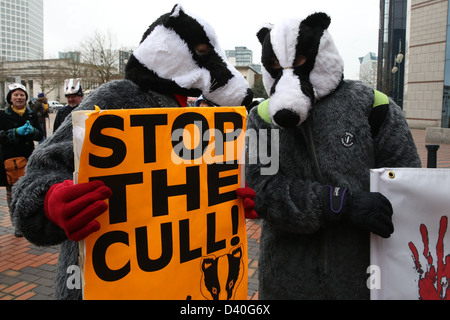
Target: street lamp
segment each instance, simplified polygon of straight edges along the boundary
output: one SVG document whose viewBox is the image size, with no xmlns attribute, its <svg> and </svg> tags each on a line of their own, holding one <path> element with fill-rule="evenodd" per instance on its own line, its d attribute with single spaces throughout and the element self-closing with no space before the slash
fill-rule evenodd
<svg viewBox="0 0 450 320">
<path fill-rule="evenodd" d="M 404 54 L 402 53 L 401 46 L 401 40 L 399 40 L 399 52 L 396 57 L 394 61 L 394 66 L 392 70 L 392 74 L 395 76 L 396 73 L 398 73 L 400 65 L 403 62 L 404 58 Z M 396 87 L 394 91 L 395 93 L 395 97 L 396 103 L 402 107 L 400 103 L 399 104 L 400 96 L 399 98 L 400 92 L 400 74 L 398 74 L 397 77 L 397 82 L 395 85 Z"/>
<path fill-rule="evenodd" d="M 394 62 L 394 66 L 392 70 L 393 75 L 394 74 L 398 72 L 399 68 L 398 66 L 403 62 L 404 56 L 401 51 L 401 48 L 400 51 L 396 58 Z"/>
</svg>

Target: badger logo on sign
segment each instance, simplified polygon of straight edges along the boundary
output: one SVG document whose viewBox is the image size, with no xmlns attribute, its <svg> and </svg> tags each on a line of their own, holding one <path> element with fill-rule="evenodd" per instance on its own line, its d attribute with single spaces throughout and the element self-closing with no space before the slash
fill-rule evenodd
<svg viewBox="0 0 450 320">
<path fill-rule="evenodd" d="M 201 286 L 202 295 L 209 300 L 230 300 L 234 299 L 235 292 L 241 283 L 244 274 L 243 251 L 242 246 L 240 246 L 232 249 L 229 254 L 218 257 L 213 256 L 203 257 L 201 264 L 202 273 Z"/>
</svg>

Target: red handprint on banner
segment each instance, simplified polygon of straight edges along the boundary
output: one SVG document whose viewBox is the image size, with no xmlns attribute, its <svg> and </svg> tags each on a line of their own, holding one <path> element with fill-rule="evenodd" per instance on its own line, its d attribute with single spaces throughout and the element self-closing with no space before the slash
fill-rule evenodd
<svg viewBox="0 0 450 320">
<path fill-rule="evenodd" d="M 448 218 L 444 216 L 440 219 L 439 238 L 436 246 L 437 260 L 437 272 L 433 262 L 433 258 L 429 250 L 429 246 L 428 229 L 423 223 L 420 227 L 424 249 L 423 254 L 427 261 L 426 271 L 424 271 L 420 263 L 418 251 L 415 245 L 411 242 L 409 243 L 409 247 L 413 255 L 413 259 L 415 264 L 415 268 L 420 275 L 419 278 L 419 295 L 421 300 L 450 300 L 450 288 L 449 284 L 450 278 L 450 254 L 446 256 L 444 261 L 444 238 L 448 225 Z"/>
</svg>

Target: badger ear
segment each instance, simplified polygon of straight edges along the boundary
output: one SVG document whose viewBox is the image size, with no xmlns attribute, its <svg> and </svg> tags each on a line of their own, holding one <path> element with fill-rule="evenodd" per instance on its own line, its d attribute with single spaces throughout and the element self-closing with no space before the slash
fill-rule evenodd
<svg viewBox="0 0 450 320">
<path fill-rule="evenodd" d="M 172 17 L 175 18 L 179 16 L 180 14 L 180 12 L 184 12 L 184 11 L 181 5 L 180 4 L 176 4 L 173 8 L 170 14 L 171 19 Z"/>
<path fill-rule="evenodd" d="M 326 14 L 322 12 L 318 12 L 320 13 L 315 13 L 307 17 L 302 23 L 312 28 L 319 27 L 325 30 L 328 29 L 328 28 L 331 23 L 331 18 Z"/>
<path fill-rule="evenodd" d="M 231 250 L 229 255 L 233 257 L 234 258 L 241 259 L 242 255 L 242 244 L 241 246 L 233 248 Z"/>
<path fill-rule="evenodd" d="M 261 44 L 263 44 L 266 37 L 269 34 L 273 27 L 273 25 L 269 24 L 264 24 L 261 29 L 257 32 L 257 37 Z"/>
<path fill-rule="evenodd" d="M 202 269 L 204 272 L 206 271 L 213 266 L 213 264 L 216 259 L 215 255 L 210 257 L 203 257 L 202 262 Z"/>
</svg>

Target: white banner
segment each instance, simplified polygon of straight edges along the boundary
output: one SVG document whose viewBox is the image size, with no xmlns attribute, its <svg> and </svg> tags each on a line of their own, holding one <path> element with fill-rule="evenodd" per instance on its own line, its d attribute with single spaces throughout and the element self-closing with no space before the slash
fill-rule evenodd
<svg viewBox="0 0 450 320">
<path fill-rule="evenodd" d="M 415 169 L 404 168 L 400 169 L 379 169 L 371 171 L 371 191 L 383 193 L 391 202 L 394 210 L 393 220 L 395 231 L 391 238 L 387 239 L 372 235 L 371 244 L 371 275 L 368 281 L 372 300 L 450 300 L 450 234 L 446 233 L 450 214 L 450 169 Z"/>
</svg>

